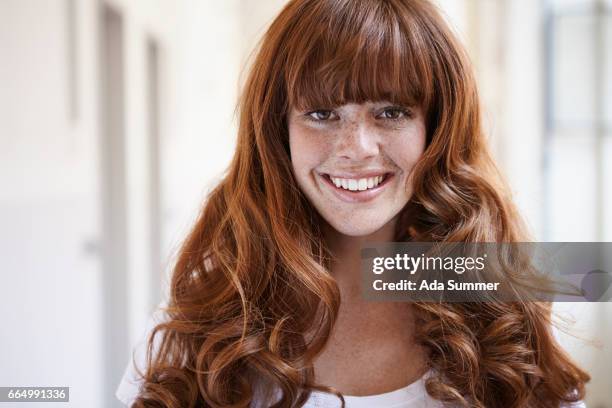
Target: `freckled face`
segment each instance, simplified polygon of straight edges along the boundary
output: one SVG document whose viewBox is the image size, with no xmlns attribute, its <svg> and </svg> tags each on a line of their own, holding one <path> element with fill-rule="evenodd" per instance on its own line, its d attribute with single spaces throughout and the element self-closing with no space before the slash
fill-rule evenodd
<svg viewBox="0 0 612 408">
<path fill-rule="evenodd" d="M 426 132 L 422 110 L 417 107 L 402 107 L 384 101 L 358 104 L 348 104 L 332 109 L 303 110 L 291 109 L 288 118 L 290 148 L 293 171 L 301 190 L 323 218 L 337 231 L 348 236 L 363 236 L 373 233 L 395 218 L 408 202 L 412 194 L 411 177 L 412 170 L 425 148 Z"/>
</svg>

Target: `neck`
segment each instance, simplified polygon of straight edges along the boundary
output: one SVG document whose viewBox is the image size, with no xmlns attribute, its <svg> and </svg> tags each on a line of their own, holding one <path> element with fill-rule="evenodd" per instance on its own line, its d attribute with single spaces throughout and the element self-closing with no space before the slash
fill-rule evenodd
<svg viewBox="0 0 612 408">
<path fill-rule="evenodd" d="M 326 341 L 324 349 L 314 360 L 317 382 L 331 386 L 346 394 L 353 395 L 367 395 L 384 393 L 406 386 L 422 376 L 426 368 L 426 352 L 414 339 L 414 318 L 412 304 L 405 302 L 366 302 L 361 295 L 361 259 L 360 248 L 367 242 L 390 242 L 394 240 L 396 222 L 395 218 L 379 230 L 366 236 L 352 237 L 340 233 L 324 222 L 322 231 L 332 258 L 330 273 L 334 276 L 340 290 L 342 299 L 334 330 Z M 359 367 L 370 367 L 371 371 L 363 371 Z M 386 374 L 372 377 L 371 372 Z"/>
<path fill-rule="evenodd" d="M 361 279 L 361 249 L 363 245 L 369 242 L 392 242 L 394 238 L 397 216 L 378 230 L 368 235 L 360 236 L 350 236 L 340 233 L 327 223 L 324 223 L 323 230 L 323 235 L 327 245 L 332 255 L 331 269 L 331 273 L 336 280 L 342 292 L 346 295 L 350 294 L 359 295 L 359 283 Z"/>
</svg>

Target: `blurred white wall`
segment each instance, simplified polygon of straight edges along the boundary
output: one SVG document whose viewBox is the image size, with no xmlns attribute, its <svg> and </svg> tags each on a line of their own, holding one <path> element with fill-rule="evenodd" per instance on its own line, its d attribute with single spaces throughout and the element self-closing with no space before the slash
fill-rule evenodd
<svg viewBox="0 0 612 408">
<path fill-rule="evenodd" d="M 67 7 L 62 2 L 0 1 L 0 144 L 0 257 L 2 261 L 0 293 L 2 312 L 0 316 L 0 383 L 4 386 L 44 386 L 59 385 L 72 386 L 71 399 L 75 405 L 85 406 L 102 398 L 102 353 L 100 263 L 93 251 L 99 229 L 96 175 L 97 171 L 96 110 L 94 67 L 96 47 L 80 43 L 79 52 L 81 69 L 77 84 L 71 82 L 68 69 Z M 90 101 L 79 108 L 77 122 L 72 119 L 70 90 L 79 88 L 79 99 Z M 80 26 L 85 27 L 92 24 L 91 5 L 85 5 L 79 12 Z"/>
<path fill-rule="evenodd" d="M 140 338 L 146 318 L 160 299 L 178 246 L 188 231 L 209 188 L 213 186 L 229 163 L 235 144 L 235 105 L 240 75 L 254 45 L 285 0 L 230 0 L 219 2 L 208 0 L 1 0 L 0 5 L 0 177 L 0 257 L 3 261 L 0 295 L 4 312 L 1 316 L 0 363 L 0 385 L 69 385 L 73 406 L 104 407 L 118 406 L 112 395 L 135 342 Z M 526 0 L 437 0 L 450 23 L 469 49 L 477 74 L 485 110 L 485 120 L 494 152 L 537 239 L 568 239 L 547 232 L 546 178 L 543 169 L 546 70 L 543 36 L 543 10 L 551 4 Z M 559 305 L 557 310 L 578 320 L 573 330 L 583 337 L 602 342 L 600 350 L 569 336 L 559 335 L 572 354 L 594 374 L 588 401 L 591 407 L 609 407 L 610 379 L 605 374 L 612 361 L 610 354 L 608 304 Z M 125 249 L 125 262 L 114 265 L 105 256 Z M 119 69 L 123 80 L 104 81 L 104 71 Z M 568 217 L 567 207 L 557 206 L 553 226 Z M 103 54 L 101 48 L 110 35 L 115 53 Z M 103 18 L 105 10 L 114 16 L 113 25 Z M 587 228 L 582 236 L 585 241 L 594 239 Z M 109 132 L 109 111 L 115 131 Z"/>
</svg>

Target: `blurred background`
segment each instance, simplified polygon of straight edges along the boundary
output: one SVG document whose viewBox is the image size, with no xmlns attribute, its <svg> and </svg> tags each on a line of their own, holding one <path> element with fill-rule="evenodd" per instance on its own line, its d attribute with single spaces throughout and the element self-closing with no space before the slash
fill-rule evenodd
<svg viewBox="0 0 612 408">
<path fill-rule="evenodd" d="M 142 335 L 146 319 L 164 295 L 168 275 L 178 248 L 209 189 L 219 180 L 233 153 L 236 127 L 234 111 L 240 80 L 250 52 L 285 0 L 0 0 L 0 307 L 0 386 L 70 386 L 71 407 L 118 407 L 113 395 L 135 344 Z M 478 77 L 490 144 L 538 241 L 612 241 L 612 0 L 439 0 L 440 7 L 470 53 Z M 591 408 L 612 407 L 612 306 L 607 303 L 555 305 L 557 312 L 570 323 L 572 336 L 559 332 L 562 343 L 592 375 L 587 402 Z"/>
</svg>

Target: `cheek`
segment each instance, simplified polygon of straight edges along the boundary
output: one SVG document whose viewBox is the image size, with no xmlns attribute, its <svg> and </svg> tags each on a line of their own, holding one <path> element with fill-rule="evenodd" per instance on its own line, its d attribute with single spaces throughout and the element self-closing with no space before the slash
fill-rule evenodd
<svg viewBox="0 0 612 408">
<path fill-rule="evenodd" d="M 328 154 L 328 148 L 320 136 L 296 126 L 289 126 L 289 142 L 292 166 L 296 175 L 303 175 L 308 173 L 314 168 L 325 161 Z"/>
<path fill-rule="evenodd" d="M 387 150 L 392 160 L 404 170 L 408 171 L 413 168 L 416 163 L 420 158 L 425 150 L 426 136 L 424 127 L 420 126 L 415 126 L 415 127 L 402 133 L 391 139 L 387 146 Z"/>
</svg>

